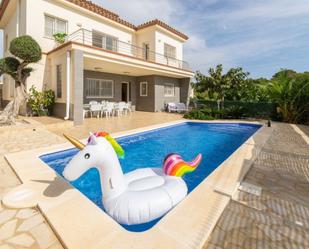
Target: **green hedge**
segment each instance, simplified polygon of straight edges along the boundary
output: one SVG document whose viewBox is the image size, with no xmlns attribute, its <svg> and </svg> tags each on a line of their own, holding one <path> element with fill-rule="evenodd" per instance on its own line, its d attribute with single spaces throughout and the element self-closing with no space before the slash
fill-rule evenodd
<svg viewBox="0 0 309 249">
<path fill-rule="evenodd" d="M 277 109 L 276 111 L 277 106 L 276 104 L 267 102 L 252 102 L 232 101 L 224 101 L 224 104 L 221 103 L 222 110 L 227 110 L 233 117 L 235 112 L 236 116 L 246 117 L 259 118 L 278 120 Z M 192 105 L 197 109 L 205 109 L 218 110 L 218 102 L 211 100 L 198 100 L 194 99 L 196 100 L 192 100 Z"/>
</svg>

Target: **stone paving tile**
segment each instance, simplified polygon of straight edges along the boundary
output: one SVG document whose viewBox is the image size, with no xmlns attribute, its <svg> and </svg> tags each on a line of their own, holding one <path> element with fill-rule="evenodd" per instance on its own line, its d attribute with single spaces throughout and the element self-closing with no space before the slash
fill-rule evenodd
<svg viewBox="0 0 309 249">
<path fill-rule="evenodd" d="M 48 249 L 63 249 L 63 248 L 53 232 L 46 223 L 43 217 L 37 209 L 30 208 L 14 210 L 3 207 L 0 201 L 0 249 L 22 249 L 26 248 L 33 249 L 39 249 L 43 248 Z M 39 128 L 29 129 L 27 128 L 23 129 L 3 131 L 3 127 L 0 134 L 0 200 L 6 192 L 20 184 L 20 182 L 2 155 L 9 153 L 32 149 L 40 147 L 45 147 L 50 145 L 64 142 L 64 139 L 44 129 Z"/>
<path fill-rule="evenodd" d="M 236 194 L 233 201 L 231 201 L 225 210 L 208 240 L 202 249 L 228 249 L 232 248 L 245 249 L 281 249 L 301 249 L 309 248 L 309 147 L 301 137 L 293 130 L 291 126 L 284 124 L 278 124 L 276 128 L 252 166 L 245 179 L 246 182 L 262 187 L 262 194 L 258 196 L 241 191 Z M 309 131 L 307 127 L 301 130 Z"/>
<path fill-rule="evenodd" d="M 243 192 L 239 193 L 237 198 L 228 205 L 212 234 L 203 248 L 214 249 L 281 248 L 287 249 L 294 248 L 309 248 L 309 222 L 308 163 L 309 151 L 308 146 L 290 126 L 285 124 L 277 124 L 277 127 L 269 140 L 264 146 L 260 155 L 249 172 L 245 180 L 250 183 L 260 186 L 263 190 L 260 198 Z M 31 248 L 64 249 L 37 209 L 27 209 L 15 210 L 3 208 L 0 203 L 0 229 L 6 230 L 6 233 L 10 234 L 13 226 L 15 231 L 11 237 L 0 240 L 0 249 Z M 65 140 L 60 136 L 64 129 L 60 126 L 48 127 L 50 131 L 39 127 L 27 129 L 12 130 L 0 133 L 0 141 L 5 141 L 0 144 L 0 199 L 10 189 L 18 185 L 19 181 L 2 156 L 7 153 L 49 146 L 53 144 L 61 143 Z M 148 114 L 139 113 L 135 116 L 126 117 L 126 123 L 121 119 L 114 119 L 103 125 L 110 132 L 132 129 L 148 125 L 179 119 L 181 117 L 157 115 L 150 119 Z M 103 128 L 102 119 L 87 120 L 85 125 L 81 127 L 67 128 L 67 132 L 78 137 L 86 137 L 89 130 L 97 130 Z M 23 227 L 28 221 L 28 229 L 20 229 L 23 231 L 17 231 L 18 227 Z M 307 127 L 303 128 L 307 131 Z"/>
<path fill-rule="evenodd" d="M 50 119 L 37 119 L 34 125 L 28 125 L 5 129 L 1 126 L 0 135 L 0 200 L 5 193 L 20 184 L 20 182 L 2 155 L 9 153 L 38 148 L 47 147 L 54 144 L 62 143 L 66 141 L 61 135 L 65 132 L 80 138 L 88 137 L 89 131 L 95 131 L 104 129 L 109 132 L 114 132 L 133 129 L 155 124 L 181 119 L 181 115 L 174 115 L 166 114 L 137 112 L 129 116 L 123 118 L 99 119 L 87 119 L 84 126 L 72 127 L 64 125 L 59 120 L 55 120 L 54 124 L 50 124 Z M 22 249 L 26 248 L 35 249 L 63 249 L 61 244 L 45 221 L 43 217 L 37 209 L 21 209 L 17 210 L 4 208 L 0 203 L 0 249 Z M 47 126 L 41 125 L 37 125 L 40 121 L 45 122 Z"/>
<path fill-rule="evenodd" d="M 35 242 L 33 238 L 27 234 L 23 233 L 15 236 L 7 240 L 7 242 L 13 245 L 13 246 L 24 247 L 28 248 L 34 244 Z"/>
</svg>

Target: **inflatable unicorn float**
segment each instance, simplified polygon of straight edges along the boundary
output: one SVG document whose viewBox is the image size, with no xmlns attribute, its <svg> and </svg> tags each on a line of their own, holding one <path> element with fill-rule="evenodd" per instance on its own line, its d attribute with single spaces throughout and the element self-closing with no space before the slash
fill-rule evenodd
<svg viewBox="0 0 309 249">
<path fill-rule="evenodd" d="M 196 169 L 202 158 L 200 153 L 192 162 L 186 163 L 178 154 L 170 154 L 164 159 L 163 168 L 139 168 L 124 175 L 118 157 L 124 157 L 124 151 L 120 145 L 108 133 L 102 132 L 93 134 L 91 133 L 86 146 L 72 136 L 64 135 L 72 144 L 80 150 L 71 160 L 65 168 L 62 175 L 69 181 L 73 181 L 77 179 L 88 170 L 94 167 L 98 169 L 100 176 L 103 198 L 102 202 L 105 210 L 110 216 L 120 224 L 131 225 L 146 223 L 158 218 L 165 214 L 186 197 L 188 190 L 185 181 L 181 178 L 183 175 Z"/>
</svg>

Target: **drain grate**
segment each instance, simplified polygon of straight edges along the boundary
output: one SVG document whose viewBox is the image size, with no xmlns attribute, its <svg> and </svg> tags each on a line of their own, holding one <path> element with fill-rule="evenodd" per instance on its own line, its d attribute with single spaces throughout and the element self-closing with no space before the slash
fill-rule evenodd
<svg viewBox="0 0 309 249">
<path fill-rule="evenodd" d="M 238 190 L 249 193 L 250 194 L 257 195 L 255 196 L 260 196 L 262 191 L 262 188 L 253 184 L 245 182 L 242 182 L 238 188 Z"/>
</svg>

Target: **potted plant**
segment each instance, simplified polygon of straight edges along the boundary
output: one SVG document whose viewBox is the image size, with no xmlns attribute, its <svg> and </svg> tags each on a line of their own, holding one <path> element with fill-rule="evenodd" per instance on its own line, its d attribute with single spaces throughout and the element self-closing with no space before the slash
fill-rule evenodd
<svg viewBox="0 0 309 249">
<path fill-rule="evenodd" d="M 64 43 L 66 40 L 67 34 L 65 33 L 57 33 L 53 35 L 53 36 L 55 40 L 59 45 Z"/>
</svg>

